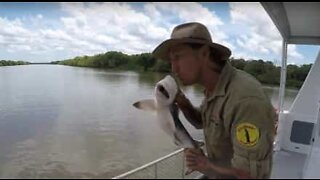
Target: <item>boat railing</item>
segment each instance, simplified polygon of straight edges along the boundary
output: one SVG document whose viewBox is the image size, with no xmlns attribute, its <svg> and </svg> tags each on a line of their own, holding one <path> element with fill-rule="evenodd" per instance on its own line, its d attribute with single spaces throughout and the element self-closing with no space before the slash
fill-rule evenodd
<svg viewBox="0 0 320 180">
<path fill-rule="evenodd" d="M 152 179 L 165 179 L 169 178 L 178 179 L 195 179 L 200 178 L 202 174 L 198 172 L 195 171 L 188 175 L 185 175 L 186 168 L 184 158 L 183 148 L 180 149 L 149 163 L 125 173 L 118 176 L 111 178 L 114 179 L 147 179 L 145 178 Z"/>
<path fill-rule="evenodd" d="M 185 175 L 186 169 L 184 158 L 183 148 L 180 149 L 175 151 L 169 154 L 137 168 L 117 176 L 116 176 L 111 179 L 166 179 L 170 178 L 177 179 L 201 179 L 204 175 L 200 173 L 196 171 L 195 171 L 188 175 Z M 275 148 L 274 151 L 276 151 Z"/>
</svg>

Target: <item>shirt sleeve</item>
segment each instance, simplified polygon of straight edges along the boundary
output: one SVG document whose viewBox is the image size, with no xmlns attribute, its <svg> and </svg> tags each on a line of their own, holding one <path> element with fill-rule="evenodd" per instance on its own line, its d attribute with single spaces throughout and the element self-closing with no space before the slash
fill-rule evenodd
<svg viewBox="0 0 320 180">
<path fill-rule="evenodd" d="M 269 178 L 271 173 L 274 132 L 275 132 L 274 121 L 275 113 L 271 104 L 270 103 L 258 98 L 253 97 L 251 98 L 247 98 L 236 103 L 232 112 L 231 116 L 232 120 L 231 129 L 231 139 L 233 146 L 233 150 L 234 154 L 231 162 L 233 167 L 239 169 L 244 170 L 250 172 L 251 176 L 255 178 Z"/>
</svg>

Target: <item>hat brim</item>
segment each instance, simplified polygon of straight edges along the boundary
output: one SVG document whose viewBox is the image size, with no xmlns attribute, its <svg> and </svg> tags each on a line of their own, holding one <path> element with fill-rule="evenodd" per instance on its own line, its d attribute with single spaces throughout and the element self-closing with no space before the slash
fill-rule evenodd
<svg viewBox="0 0 320 180">
<path fill-rule="evenodd" d="M 196 43 L 209 45 L 210 47 L 216 51 L 221 52 L 219 53 L 223 56 L 223 60 L 225 60 L 229 58 L 231 54 L 231 53 L 230 49 L 220 44 L 214 43 L 199 39 L 187 38 L 184 38 L 180 39 L 169 39 L 163 42 L 155 48 L 155 49 L 152 53 L 155 57 L 160 59 L 169 61 L 169 49 L 174 45 L 180 44 L 183 43 Z"/>
</svg>

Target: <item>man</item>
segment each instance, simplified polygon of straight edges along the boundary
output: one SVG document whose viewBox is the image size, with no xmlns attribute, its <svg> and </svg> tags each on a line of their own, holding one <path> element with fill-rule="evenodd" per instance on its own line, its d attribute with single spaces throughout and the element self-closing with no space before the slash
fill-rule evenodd
<svg viewBox="0 0 320 180">
<path fill-rule="evenodd" d="M 205 156 L 202 150 L 190 149 L 185 150 L 186 163 L 188 168 L 201 172 L 210 178 L 269 178 L 271 173 L 274 129 L 274 121 L 275 113 L 269 99 L 265 94 L 260 83 L 248 74 L 232 67 L 228 59 L 232 52 L 225 46 L 212 42 L 210 34 L 208 30 L 203 24 L 193 22 L 191 23 L 181 24 L 174 28 L 170 39 L 163 42 L 155 49 L 153 53 L 155 57 L 165 60 L 169 60 L 173 71 L 181 81 L 185 85 L 199 84 L 204 87 L 204 91 L 205 97 L 199 109 L 194 107 L 181 91 L 176 98 L 176 103 L 183 112 L 187 120 L 194 126 L 199 129 L 204 129 L 204 133 L 208 157 Z"/>
</svg>

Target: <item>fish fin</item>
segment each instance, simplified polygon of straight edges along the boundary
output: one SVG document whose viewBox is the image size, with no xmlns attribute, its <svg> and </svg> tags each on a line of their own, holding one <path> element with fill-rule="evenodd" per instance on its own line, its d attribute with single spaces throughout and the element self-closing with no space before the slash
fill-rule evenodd
<svg viewBox="0 0 320 180">
<path fill-rule="evenodd" d="M 144 99 L 146 100 L 142 100 L 134 103 L 133 106 L 139 109 L 147 111 L 156 111 L 156 105 L 154 100 L 152 99 Z"/>
</svg>

